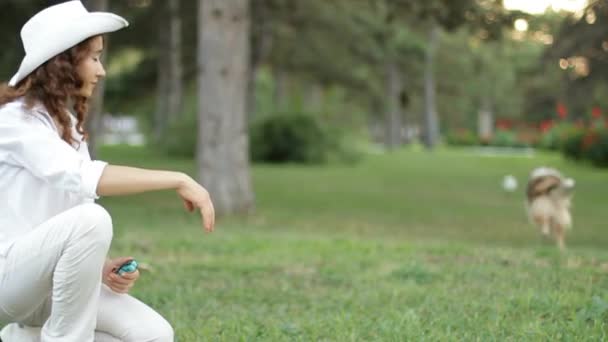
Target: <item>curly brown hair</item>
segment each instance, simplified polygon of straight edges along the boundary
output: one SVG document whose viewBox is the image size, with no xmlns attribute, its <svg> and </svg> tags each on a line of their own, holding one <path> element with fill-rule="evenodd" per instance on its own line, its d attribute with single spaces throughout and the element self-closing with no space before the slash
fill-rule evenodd
<svg viewBox="0 0 608 342">
<path fill-rule="evenodd" d="M 83 140 L 86 140 L 87 134 L 84 128 L 88 109 L 88 98 L 77 94 L 79 89 L 83 86 L 83 81 L 77 73 L 77 67 L 87 56 L 90 52 L 90 42 L 98 36 L 94 36 L 57 55 L 39 67 L 14 87 L 10 87 L 5 83 L 0 86 L 0 106 L 24 96 L 26 107 L 31 109 L 36 103 L 42 103 L 53 119 L 58 123 L 62 139 L 73 146 L 80 144 L 72 135 L 72 120 L 68 108 L 70 99 L 77 119 L 76 128 L 77 132 L 83 136 Z"/>
</svg>

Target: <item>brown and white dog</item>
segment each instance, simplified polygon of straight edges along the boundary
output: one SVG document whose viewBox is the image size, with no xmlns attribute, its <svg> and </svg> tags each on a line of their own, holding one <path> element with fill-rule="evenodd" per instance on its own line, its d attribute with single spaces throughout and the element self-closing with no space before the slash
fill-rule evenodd
<svg viewBox="0 0 608 342">
<path fill-rule="evenodd" d="M 543 235 L 548 236 L 552 236 L 560 249 L 565 249 L 565 238 L 566 230 L 571 228 L 572 222 L 570 210 L 572 194 L 575 182 L 570 178 L 566 178 L 556 169 L 545 167 L 540 167 L 533 170 L 530 175 L 527 186 L 527 194 L 526 209 L 531 222 L 539 227 Z"/>
</svg>

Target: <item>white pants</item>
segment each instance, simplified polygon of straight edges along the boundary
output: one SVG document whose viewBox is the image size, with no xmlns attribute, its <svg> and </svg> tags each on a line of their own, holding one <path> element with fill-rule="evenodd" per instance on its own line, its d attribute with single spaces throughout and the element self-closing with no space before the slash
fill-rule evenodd
<svg viewBox="0 0 608 342">
<path fill-rule="evenodd" d="M 115 293 L 101 283 L 101 273 L 112 238 L 112 221 L 107 211 L 97 204 L 84 204 L 57 215 L 17 240 L 4 255 L 0 255 L 0 321 L 14 322 L 3 329 L 0 336 L 6 342 L 53 342 L 57 341 L 66 342 L 117 341 L 130 342 L 173 341 L 173 331 L 169 323 L 151 308 L 129 295 Z"/>
</svg>

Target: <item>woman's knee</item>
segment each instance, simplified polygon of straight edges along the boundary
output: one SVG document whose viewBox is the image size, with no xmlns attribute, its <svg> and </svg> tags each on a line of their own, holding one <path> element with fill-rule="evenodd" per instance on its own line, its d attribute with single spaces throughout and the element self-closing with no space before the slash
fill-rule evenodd
<svg viewBox="0 0 608 342">
<path fill-rule="evenodd" d="M 149 320 L 141 323 L 141 325 L 136 330 L 140 331 L 132 331 L 129 337 L 124 340 L 128 341 L 133 341 L 168 342 L 174 342 L 174 331 L 172 327 L 169 322 L 159 315 L 153 320 Z"/>
<path fill-rule="evenodd" d="M 95 241 L 110 244 L 113 234 L 113 230 L 112 219 L 107 210 L 100 205 L 93 203 L 87 203 L 74 208 L 79 211 L 79 221 L 77 225 L 83 234 Z"/>
<path fill-rule="evenodd" d="M 157 322 L 154 329 L 154 337 L 153 341 L 160 342 L 174 342 L 174 332 L 173 328 L 167 320 L 163 319 Z"/>
</svg>

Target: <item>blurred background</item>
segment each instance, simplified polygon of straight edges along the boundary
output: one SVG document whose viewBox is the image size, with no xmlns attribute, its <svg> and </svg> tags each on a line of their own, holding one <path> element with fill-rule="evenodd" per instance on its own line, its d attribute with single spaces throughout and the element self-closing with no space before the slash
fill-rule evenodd
<svg viewBox="0 0 608 342">
<path fill-rule="evenodd" d="M 116 228 L 113 251 L 139 256 L 152 270 L 137 292 L 170 318 L 182 340 L 418 340 L 505 340 L 598 340 L 606 337 L 608 266 L 605 202 L 608 160 L 608 1 L 600 0 L 89 0 L 82 2 L 91 11 L 103 10 L 120 14 L 131 23 L 127 29 L 105 36 L 107 77 L 92 103 L 90 153 L 113 163 L 182 170 L 198 178 L 210 191 L 220 216 L 219 229 L 213 236 L 197 236 L 198 218 L 182 213 L 175 195 L 163 193 L 101 200 L 114 215 Z M 562 254 L 526 220 L 524 187 L 533 168 L 544 165 L 554 167 L 576 180 L 573 212 L 574 228 L 567 236 L 568 253 Z M 35 12 L 60 0 L 0 0 L 0 80 L 10 80 L 23 55 L 18 33 L 24 22 Z"/>
<path fill-rule="evenodd" d="M 497 0 L 419 1 L 393 0 L 363 1 L 322 1 L 252 0 L 219 6 L 240 16 L 232 22 L 205 20 L 204 1 L 156 0 L 88 0 L 83 2 L 91 11 L 102 10 L 118 12 L 132 23 L 128 29 L 106 37 L 108 79 L 98 93 L 92 130 L 92 152 L 100 145 L 121 143 L 154 145 L 164 151 L 194 157 L 196 150 L 207 148 L 194 138 L 198 133 L 197 122 L 206 127 L 205 106 L 222 106 L 222 101 L 236 102 L 239 113 L 235 117 L 245 116 L 253 161 L 281 162 L 301 158 L 303 163 L 321 161 L 346 138 L 353 151 L 332 151 L 357 154 L 356 148 L 394 149 L 418 143 L 430 150 L 440 144 L 520 147 L 557 148 L 563 136 L 580 134 L 585 128 L 596 128 L 599 141 L 603 139 L 604 118 L 604 71 L 608 49 L 605 1 L 566 0 L 544 1 Z M 0 60 L 0 79 L 9 79 L 16 69 L 23 55 L 18 34 L 21 26 L 33 12 L 60 1 L 42 0 L 1 0 L 2 40 L 7 47 Z M 267 136 L 264 125 L 294 126 L 306 138 L 313 139 L 301 124 L 319 127 L 334 146 L 313 146 L 319 151 L 298 158 L 297 146 L 284 146 L 283 156 L 269 151 L 281 144 L 277 137 Z M 197 102 L 206 88 L 222 88 L 213 77 L 205 77 L 205 66 L 213 68 L 211 57 L 227 60 L 225 67 L 236 69 L 230 81 L 246 88 L 209 104 Z M 604 165 L 608 164 L 604 153 L 584 153 L 568 149 L 564 152 Z M 204 38 L 205 25 L 217 25 L 218 37 Z M 219 52 L 212 39 L 220 39 L 227 47 Z M 217 116 L 226 121 L 232 120 L 218 112 Z M 239 62 L 228 61 L 236 55 Z M 322 138 L 311 144 L 323 144 Z"/>
</svg>

